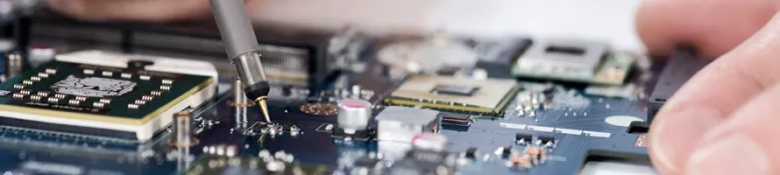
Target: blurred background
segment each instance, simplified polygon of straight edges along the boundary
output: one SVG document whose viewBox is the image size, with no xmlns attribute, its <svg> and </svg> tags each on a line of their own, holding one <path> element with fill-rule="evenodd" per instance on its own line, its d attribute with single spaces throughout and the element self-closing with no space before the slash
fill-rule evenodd
<svg viewBox="0 0 780 175">
<path fill-rule="evenodd" d="M 427 32 L 442 30 L 453 33 L 486 36 L 498 36 L 515 35 L 537 37 L 574 37 L 609 41 L 616 49 L 638 51 L 644 50 L 635 32 L 634 25 L 634 14 L 641 0 L 478 0 L 424 0 L 337 0 L 319 1 L 297 0 L 269 0 L 264 5 L 256 7 L 253 15 L 257 20 L 262 21 L 328 29 L 339 29 L 345 24 L 354 24 L 372 33 Z"/>
</svg>

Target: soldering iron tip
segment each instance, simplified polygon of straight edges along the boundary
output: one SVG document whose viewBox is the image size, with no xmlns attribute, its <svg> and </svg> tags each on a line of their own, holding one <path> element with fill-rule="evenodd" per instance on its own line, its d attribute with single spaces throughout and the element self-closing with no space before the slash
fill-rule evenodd
<svg viewBox="0 0 780 175">
<path fill-rule="evenodd" d="M 266 122 L 270 123 L 270 117 L 269 117 L 267 105 L 266 98 L 264 95 L 263 97 L 259 97 L 256 101 L 261 109 L 262 112 L 265 118 Z"/>
</svg>

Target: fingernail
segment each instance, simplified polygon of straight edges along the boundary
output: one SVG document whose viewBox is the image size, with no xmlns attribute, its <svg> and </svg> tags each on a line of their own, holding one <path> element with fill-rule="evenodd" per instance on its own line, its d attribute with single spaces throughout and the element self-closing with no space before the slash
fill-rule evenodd
<svg viewBox="0 0 780 175">
<path fill-rule="evenodd" d="M 719 140 L 701 149 L 696 150 L 691 156 L 686 167 L 687 174 L 694 175 L 734 174 L 744 174 L 759 175 L 770 174 L 770 163 L 765 151 L 755 142 L 746 136 L 740 135 L 735 135 L 725 139 Z"/>
<path fill-rule="evenodd" d="M 678 112 L 673 111 L 660 115 L 670 116 L 663 120 L 659 121 L 655 126 L 651 127 L 650 142 L 650 148 L 655 156 L 656 162 L 660 163 L 666 170 L 671 171 L 666 173 L 679 173 L 689 154 L 692 150 L 698 140 L 711 128 L 715 126 L 720 118 L 719 112 L 710 109 L 692 108 L 683 109 Z"/>
</svg>

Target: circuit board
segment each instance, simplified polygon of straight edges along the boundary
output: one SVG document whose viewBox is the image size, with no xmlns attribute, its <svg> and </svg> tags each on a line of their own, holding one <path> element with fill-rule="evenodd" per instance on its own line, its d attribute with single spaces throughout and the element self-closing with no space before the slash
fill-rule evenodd
<svg viewBox="0 0 780 175">
<path fill-rule="evenodd" d="M 411 77 L 390 77 L 377 66 L 370 66 L 364 72 L 340 74 L 336 79 L 348 83 L 341 87 L 330 86 L 324 89 L 273 86 L 268 105 L 271 123 L 265 122 L 257 106 L 232 106 L 233 93 L 223 90 L 217 97 L 197 107 L 187 109 L 194 117 L 194 136 L 200 143 L 190 147 L 175 147 L 166 143 L 172 136 L 173 129 L 166 130 L 145 142 L 135 142 L 118 139 L 97 138 L 78 134 L 46 131 L 14 126 L 0 126 L 0 169 L 11 174 L 54 174 L 169 175 L 176 174 L 199 175 L 270 174 L 340 174 L 491 174 L 498 175 L 521 174 L 578 174 L 586 161 L 599 158 L 622 159 L 648 161 L 645 137 L 642 133 L 627 133 L 632 122 L 646 120 L 647 102 L 642 98 L 631 99 L 585 94 L 583 88 L 558 82 L 518 81 L 499 100 L 509 99 L 501 107 L 501 113 L 471 113 L 454 110 L 436 110 L 414 105 L 403 105 L 404 110 L 431 110 L 443 117 L 437 133 L 447 139 L 444 151 L 436 151 L 412 149 L 412 144 L 384 141 L 375 134 L 383 128 L 345 138 L 339 128 L 339 103 L 347 99 L 360 99 L 369 102 L 371 118 L 380 115 L 388 108 L 401 107 L 384 101 Z M 489 79 L 513 80 L 510 71 L 502 75 L 489 75 Z M 369 121 L 369 128 L 377 129 L 378 121 Z M 220 84 L 230 85 L 229 80 L 221 79 Z M 6 102 L 12 99 L 10 94 L 2 99 Z M 66 66 L 51 62 L 48 66 Z M 652 84 L 637 84 L 642 88 Z M 131 116 L 141 116 L 117 110 Z M 145 86 L 159 88 L 158 84 Z M 196 84 L 196 79 L 187 79 Z"/>
</svg>

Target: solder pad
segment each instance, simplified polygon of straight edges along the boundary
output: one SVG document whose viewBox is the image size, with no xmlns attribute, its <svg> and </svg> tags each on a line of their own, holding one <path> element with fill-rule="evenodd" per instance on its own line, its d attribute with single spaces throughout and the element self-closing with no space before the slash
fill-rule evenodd
<svg viewBox="0 0 780 175">
<path fill-rule="evenodd" d="M 213 82 L 213 78 L 206 76 L 190 75 L 122 68 L 109 67 L 54 61 L 25 72 L 14 78 L 0 84 L 0 91 L 5 91 L 4 95 L 0 96 L 0 110 L 12 112 L 99 122 L 115 123 L 129 125 L 143 125 L 186 98 L 204 88 Z M 53 121 L 53 124 L 60 124 Z"/>
<path fill-rule="evenodd" d="M 412 77 L 407 80 L 386 99 L 385 102 L 393 105 L 416 106 L 420 106 L 428 108 L 494 115 L 502 114 L 503 110 L 512 98 L 520 89 L 515 80 L 507 80 L 493 79 L 481 80 L 469 78 L 462 78 L 443 76 L 421 75 Z M 460 87 L 468 88 L 470 93 L 439 93 L 443 86 Z"/>
</svg>

